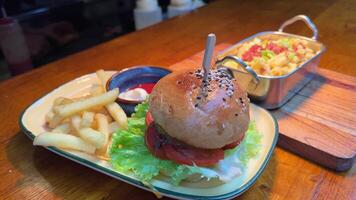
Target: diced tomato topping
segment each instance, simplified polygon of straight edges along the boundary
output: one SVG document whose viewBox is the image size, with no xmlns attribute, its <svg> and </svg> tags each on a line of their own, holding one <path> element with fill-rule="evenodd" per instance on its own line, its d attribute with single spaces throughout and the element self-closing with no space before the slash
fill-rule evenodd
<svg viewBox="0 0 356 200">
<path fill-rule="evenodd" d="M 254 55 L 248 52 L 246 52 L 242 55 L 242 59 L 245 61 L 248 61 L 249 62 L 253 60 Z"/>
<path fill-rule="evenodd" d="M 269 43 L 266 47 L 268 50 L 272 51 L 276 54 L 278 54 L 282 52 L 287 50 L 285 47 L 279 46 L 278 45 L 273 43 Z"/>
<path fill-rule="evenodd" d="M 256 45 L 251 46 L 249 50 L 245 52 L 242 56 L 242 58 L 244 61 L 248 61 L 248 62 L 252 61 L 254 57 L 261 57 L 261 54 L 262 46 L 258 45 L 254 44 Z"/>
<path fill-rule="evenodd" d="M 256 44 L 252 46 L 251 46 L 249 50 L 250 52 L 254 53 L 258 54 L 256 53 L 261 53 L 262 47 L 262 46 Z"/>
</svg>

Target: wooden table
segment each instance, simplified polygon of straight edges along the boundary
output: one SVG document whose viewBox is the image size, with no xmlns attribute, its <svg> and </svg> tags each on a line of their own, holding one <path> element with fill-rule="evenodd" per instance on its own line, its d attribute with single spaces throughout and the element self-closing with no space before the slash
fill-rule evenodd
<svg viewBox="0 0 356 200">
<path fill-rule="evenodd" d="M 154 195 L 99 173 L 56 155 L 40 147 L 33 147 L 31 142 L 19 129 L 18 118 L 22 110 L 32 102 L 62 84 L 81 75 L 92 72 L 100 68 L 118 70 L 129 66 L 147 64 L 162 66 L 168 66 L 188 57 L 204 48 L 206 35 L 211 32 L 217 33 L 218 42 L 226 42 L 233 43 L 257 32 L 265 30 L 276 30 L 283 21 L 295 15 L 303 13 L 311 17 L 319 29 L 320 39 L 327 47 L 328 51 L 322 58 L 321 67 L 356 76 L 356 11 L 356 1 L 319 0 L 315 1 L 272 1 L 252 0 L 248 1 L 226 0 L 219 0 L 191 14 L 168 20 L 158 25 L 119 38 L 60 60 L 4 82 L 0 83 L 0 128 L 1 132 L 0 143 L 0 199 L 81 199 L 85 197 L 89 199 L 155 199 Z M 356 199 L 356 165 L 346 173 L 336 173 L 323 168 L 277 147 L 266 169 L 253 187 L 240 197 L 244 199 L 352 199 Z M 304 34 L 310 34 L 302 23 L 288 30 Z"/>
</svg>

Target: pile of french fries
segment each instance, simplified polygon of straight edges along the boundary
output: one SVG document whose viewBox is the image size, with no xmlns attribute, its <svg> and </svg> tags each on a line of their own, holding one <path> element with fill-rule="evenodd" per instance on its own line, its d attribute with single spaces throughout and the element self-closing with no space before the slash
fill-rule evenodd
<svg viewBox="0 0 356 200">
<path fill-rule="evenodd" d="M 95 155 L 99 158 L 104 159 L 108 159 L 108 152 L 111 142 L 111 135 L 118 129 L 127 129 L 127 117 L 123 110 L 115 101 L 119 95 L 119 91 L 117 88 L 107 92 L 105 86 L 108 78 L 103 70 L 99 70 L 96 73 L 100 83 L 92 85 L 90 90 L 90 94 L 79 98 L 71 98 L 60 97 L 54 100 L 52 108 L 46 115 L 46 126 L 48 127 L 49 131 L 40 134 L 35 137 L 33 144 L 43 146 L 52 146 L 65 149 L 81 151 L 90 154 Z"/>
</svg>

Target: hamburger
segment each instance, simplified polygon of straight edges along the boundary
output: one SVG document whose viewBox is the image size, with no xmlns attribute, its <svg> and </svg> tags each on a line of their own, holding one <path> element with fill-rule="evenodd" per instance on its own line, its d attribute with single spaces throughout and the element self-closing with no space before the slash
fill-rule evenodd
<svg viewBox="0 0 356 200">
<path fill-rule="evenodd" d="M 182 180 L 189 181 L 207 181 L 208 185 L 217 183 L 227 182 L 240 175 L 245 171 L 247 162 L 259 153 L 261 135 L 257 132 L 253 122 L 250 122 L 249 107 L 249 100 L 246 93 L 240 88 L 238 84 L 225 69 L 215 69 L 210 71 L 204 79 L 204 72 L 200 69 L 191 69 L 169 74 L 158 81 L 154 87 L 147 101 L 137 106 L 134 113 L 128 120 L 128 130 L 118 130 L 113 136 L 110 151 L 110 157 L 113 168 L 121 172 L 130 172 L 148 186 L 154 178 L 161 174 L 169 177 L 172 184 L 179 184 Z"/>
<path fill-rule="evenodd" d="M 196 70 L 189 70 L 170 74 L 159 81 L 154 87 L 149 100 L 149 110 L 146 119 L 146 123 L 148 126 L 145 137 L 145 141 L 148 148 L 152 154 L 162 159 L 168 159 L 180 164 L 203 166 L 211 166 L 217 164 L 220 160 L 224 159 L 224 150 L 236 147 L 242 140 L 248 128 L 250 119 L 249 112 L 249 100 L 245 92 L 241 89 L 236 81 L 223 69 L 211 70 L 205 81 L 203 72 L 200 68 Z"/>
</svg>

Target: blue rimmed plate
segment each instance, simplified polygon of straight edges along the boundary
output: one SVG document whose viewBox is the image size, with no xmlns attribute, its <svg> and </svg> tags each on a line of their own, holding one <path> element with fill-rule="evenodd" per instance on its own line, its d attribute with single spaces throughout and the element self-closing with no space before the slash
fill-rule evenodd
<svg viewBox="0 0 356 200">
<path fill-rule="evenodd" d="M 255 121 L 258 130 L 263 135 L 261 153 L 254 159 L 250 160 L 246 169 L 241 176 L 237 177 L 231 181 L 220 185 L 212 184 L 208 182 L 196 182 L 192 183 L 184 182 L 178 186 L 171 185 L 164 177 L 159 177 L 152 182 L 156 190 L 165 196 L 180 199 L 230 199 L 241 194 L 253 185 L 253 184 L 261 174 L 268 162 L 271 156 L 276 144 L 278 136 L 278 126 L 276 121 L 272 115 L 267 111 L 251 103 L 250 109 L 251 119 Z M 45 131 L 45 115 L 50 109 L 54 100 L 58 97 L 78 97 L 89 93 L 91 85 L 98 82 L 98 80 L 95 74 L 88 74 L 71 81 L 63 85 L 36 101 L 23 112 L 19 119 L 20 127 L 27 136 L 32 139 L 37 135 Z M 53 147 L 47 147 L 47 149 L 57 154 L 117 179 L 146 190 L 152 190 L 143 184 L 131 174 L 118 172 L 113 170 L 108 162 L 87 154 L 81 152 L 65 150 Z M 109 76 L 116 72 L 107 72 Z"/>
</svg>

